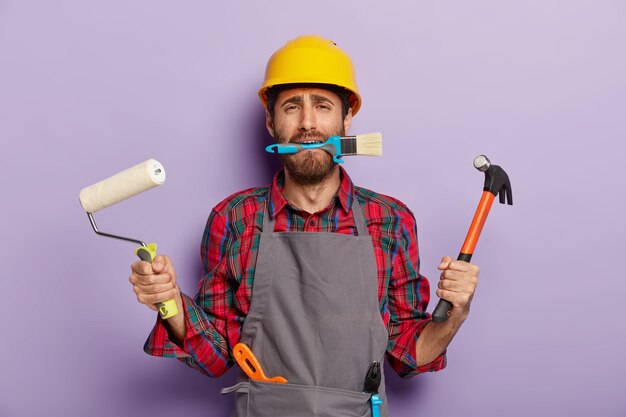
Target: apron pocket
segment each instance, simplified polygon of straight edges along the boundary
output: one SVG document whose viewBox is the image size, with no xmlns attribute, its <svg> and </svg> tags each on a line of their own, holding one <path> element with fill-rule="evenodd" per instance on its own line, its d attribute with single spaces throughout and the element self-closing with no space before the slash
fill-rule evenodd
<svg viewBox="0 0 626 417">
<path fill-rule="evenodd" d="M 333 388 L 294 384 L 282 384 L 254 381 L 250 381 L 246 391 L 242 385 L 235 391 L 242 394 L 247 391 L 247 412 L 246 417 L 367 417 L 371 416 L 370 394 Z M 237 411 L 245 409 L 240 402 L 246 401 L 246 395 L 238 395 L 235 400 Z M 238 416 L 244 417 L 243 413 Z"/>
</svg>

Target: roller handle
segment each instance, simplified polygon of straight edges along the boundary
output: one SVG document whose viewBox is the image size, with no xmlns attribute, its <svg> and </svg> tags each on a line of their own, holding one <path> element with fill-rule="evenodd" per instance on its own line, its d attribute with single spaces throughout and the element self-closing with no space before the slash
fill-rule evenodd
<svg viewBox="0 0 626 417">
<path fill-rule="evenodd" d="M 168 319 L 177 315 L 178 313 L 178 309 L 175 300 L 173 298 L 157 304 L 158 310 L 160 315 L 162 319 Z M 149 245 L 143 246 L 138 247 L 135 251 L 136 255 L 142 260 L 151 263 L 156 256 L 157 247 L 155 243 L 150 243 Z"/>
</svg>

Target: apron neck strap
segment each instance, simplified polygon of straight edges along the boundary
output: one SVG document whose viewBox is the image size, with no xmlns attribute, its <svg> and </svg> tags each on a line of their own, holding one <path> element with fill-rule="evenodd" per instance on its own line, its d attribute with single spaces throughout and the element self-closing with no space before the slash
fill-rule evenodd
<svg viewBox="0 0 626 417">
<path fill-rule="evenodd" d="M 269 195 L 268 193 L 268 197 L 265 201 L 265 208 L 263 214 L 263 220 L 262 233 L 273 233 L 274 231 L 275 225 L 275 221 L 270 212 Z"/>
<path fill-rule="evenodd" d="M 358 202 L 356 196 L 357 195 L 353 195 L 351 207 L 351 211 L 354 219 L 357 232 L 359 236 L 368 236 L 369 234 L 364 214 L 364 210 Z"/>
<path fill-rule="evenodd" d="M 357 231 L 358 236 L 367 236 L 369 233 L 363 210 L 357 200 L 356 195 L 354 195 L 352 199 L 351 210 Z M 263 226 L 262 233 L 273 233 L 275 228 L 275 220 L 270 213 L 269 204 L 269 195 L 265 202 L 265 209 L 263 215 Z"/>
</svg>

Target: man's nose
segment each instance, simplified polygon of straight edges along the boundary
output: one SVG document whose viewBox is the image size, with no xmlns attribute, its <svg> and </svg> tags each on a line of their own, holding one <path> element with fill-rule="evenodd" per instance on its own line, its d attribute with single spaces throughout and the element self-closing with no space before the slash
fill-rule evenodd
<svg viewBox="0 0 626 417">
<path fill-rule="evenodd" d="M 300 130 L 305 131 L 312 130 L 316 128 L 316 117 L 314 109 L 310 106 L 306 105 L 302 108 L 301 114 L 300 125 Z"/>
</svg>

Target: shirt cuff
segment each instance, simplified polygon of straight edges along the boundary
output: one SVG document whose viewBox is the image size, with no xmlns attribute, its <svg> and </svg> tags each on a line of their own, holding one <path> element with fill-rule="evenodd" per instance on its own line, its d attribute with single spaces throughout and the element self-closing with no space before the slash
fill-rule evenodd
<svg viewBox="0 0 626 417">
<path fill-rule="evenodd" d="M 144 345 L 144 350 L 148 355 L 172 358 L 179 358 L 190 357 L 189 353 L 180 348 L 177 344 L 170 340 L 166 325 L 165 320 L 161 318 L 160 314 L 157 314 L 157 320 L 155 325 L 148 337 Z M 185 339 L 182 346 L 185 346 L 185 341 L 195 335 L 194 328 L 191 324 L 189 309 L 194 303 L 186 294 L 181 294 L 183 307 L 179 314 L 184 314 L 186 331 Z"/>
<path fill-rule="evenodd" d="M 430 316 L 428 319 L 423 320 L 417 324 L 415 335 L 407 345 L 406 350 L 399 360 L 395 360 L 392 366 L 401 378 L 408 379 L 425 372 L 434 372 L 439 371 L 445 368 L 447 364 L 446 349 L 430 363 L 419 366 L 418 367 L 414 355 L 416 351 L 416 344 L 420 335 L 426 326 L 433 320 Z"/>
<path fill-rule="evenodd" d="M 235 363 L 230 356 L 224 337 L 218 333 L 208 320 L 200 307 L 188 296 L 182 294 L 183 311 L 178 314 L 184 314 L 186 331 L 182 349 L 170 340 L 164 320 L 159 316 L 155 325 L 144 346 L 144 351 L 151 355 L 171 358 L 175 358 L 205 375 L 212 377 L 216 377 L 222 374 Z"/>
</svg>

